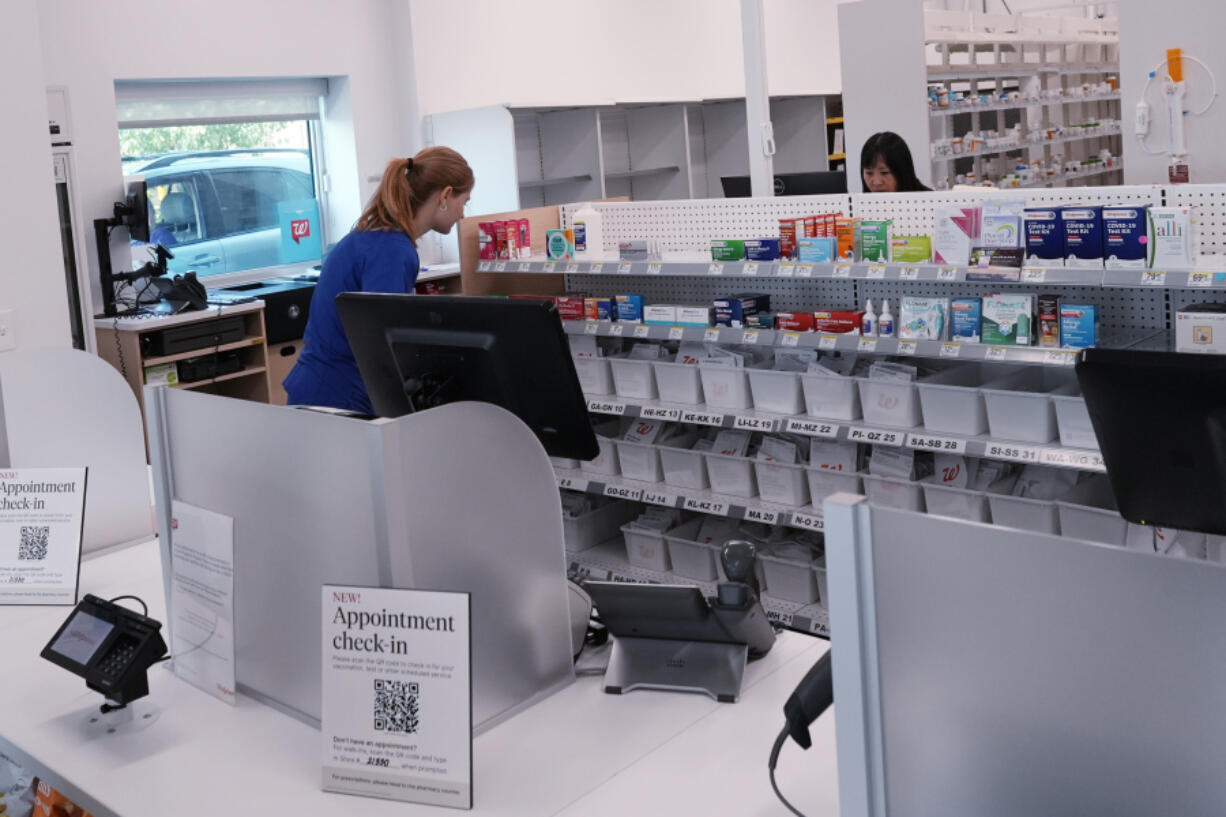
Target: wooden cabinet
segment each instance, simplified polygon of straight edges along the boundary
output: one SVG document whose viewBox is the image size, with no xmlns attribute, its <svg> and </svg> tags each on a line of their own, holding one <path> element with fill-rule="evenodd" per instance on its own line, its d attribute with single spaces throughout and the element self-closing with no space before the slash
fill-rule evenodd
<svg viewBox="0 0 1226 817">
<path fill-rule="evenodd" d="M 241 366 L 239 370 L 191 382 L 181 382 L 171 388 L 189 389 L 262 402 L 270 402 L 271 395 L 269 354 L 266 343 L 263 301 L 246 303 L 162 317 L 145 315 L 117 318 L 95 318 L 94 325 L 99 356 L 119 370 L 132 388 L 144 415 L 143 389 L 151 369 L 168 364 L 178 369 L 184 361 L 231 352 L 237 353 Z M 148 354 L 149 339 L 155 334 L 171 328 L 195 324 L 205 324 L 234 316 L 242 317 L 243 337 L 172 354 Z"/>
</svg>

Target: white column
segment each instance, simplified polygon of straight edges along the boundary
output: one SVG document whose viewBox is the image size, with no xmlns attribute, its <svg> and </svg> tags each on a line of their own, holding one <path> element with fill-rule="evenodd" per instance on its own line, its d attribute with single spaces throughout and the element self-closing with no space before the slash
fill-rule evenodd
<svg viewBox="0 0 1226 817">
<path fill-rule="evenodd" d="M 770 118 L 769 99 L 767 87 L 766 54 L 762 0 L 741 0 L 741 15 L 745 76 L 746 116 L 752 196 L 774 196 L 773 167 L 774 142 Z"/>
</svg>

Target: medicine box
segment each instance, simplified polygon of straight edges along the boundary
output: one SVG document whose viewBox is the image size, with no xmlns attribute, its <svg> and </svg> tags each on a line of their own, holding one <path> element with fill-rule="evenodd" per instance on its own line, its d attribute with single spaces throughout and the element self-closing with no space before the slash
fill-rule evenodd
<svg viewBox="0 0 1226 817">
<path fill-rule="evenodd" d="M 711 255 L 713 260 L 718 261 L 731 261 L 740 260 L 745 258 L 745 242 L 741 240 L 720 240 L 716 239 L 711 241 Z"/>
<path fill-rule="evenodd" d="M 771 312 L 760 312 L 758 313 L 746 315 L 743 321 L 743 325 L 747 328 L 764 329 L 775 329 L 775 315 Z"/>
<path fill-rule="evenodd" d="M 179 383 L 178 371 L 175 363 L 169 363 L 151 366 L 144 367 L 144 381 L 146 385 L 159 385 L 174 386 Z"/>
<path fill-rule="evenodd" d="M 849 217 L 837 216 L 835 226 L 835 232 L 837 255 L 837 259 L 843 261 L 850 261 L 855 259 L 855 224 L 857 220 Z"/>
<path fill-rule="evenodd" d="M 646 305 L 644 308 L 644 323 L 648 324 L 671 325 L 677 322 L 677 307 L 670 305 Z"/>
<path fill-rule="evenodd" d="M 638 323 L 642 321 L 644 305 L 644 296 L 635 294 L 620 294 L 615 296 L 616 312 L 616 320 Z"/>
<path fill-rule="evenodd" d="M 1148 265 L 1152 268 L 1175 267 L 1189 267 L 1193 265 L 1191 237 L 1191 214 L 1189 209 L 1173 207 L 1151 207 L 1148 211 L 1149 226 L 1148 231 L 1149 248 Z"/>
<path fill-rule="evenodd" d="M 1061 221 L 1063 228 L 1065 247 L 1065 265 L 1071 267 L 1102 267 L 1104 246 L 1101 207 L 1066 207 L 1061 212 Z"/>
<path fill-rule="evenodd" d="M 1061 208 L 1037 208 L 1025 210 L 1023 216 L 1023 226 L 1025 237 L 1025 256 L 1027 263 L 1041 264 L 1051 266 L 1064 264 L 1064 236 L 1061 218 Z"/>
<path fill-rule="evenodd" d="M 647 260 L 649 256 L 647 241 L 640 239 L 630 240 L 620 241 L 618 245 L 619 249 L 619 258 L 623 261 L 638 261 Z"/>
<path fill-rule="evenodd" d="M 777 238 L 764 238 L 743 241 L 745 258 L 751 261 L 767 261 L 780 259 L 781 249 L 781 240 Z"/>
<path fill-rule="evenodd" d="M 897 334 L 900 339 L 933 340 L 944 340 L 946 331 L 947 313 L 949 306 L 949 299 L 909 296 L 904 296 L 901 301 L 899 316 L 897 323 Z"/>
<path fill-rule="evenodd" d="M 1226 304 L 1195 304 L 1184 308 L 1176 313 L 1176 352 L 1215 354 L 1226 354 Z"/>
<path fill-rule="evenodd" d="M 1060 319 L 1060 299 L 1058 295 L 1052 294 L 1038 295 L 1037 303 L 1038 337 L 1038 345 L 1042 347 L 1053 348 L 1061 346 Z"/>
<path fill-rule="evenodd" d="M 770 295 L 749 293 L 731 296 L 725 298 L 715 299 L 714 304 L 716 325 L 739 327 L 743 325 L 745 316 L 768 310 L 770 301 Z"/>
<path fill-rule="evenodd" d="M 559 295 L 555 297 L 555 303 L 561 320 L 584 320 L 586 315 L 585 308 L 585 298 L 581 295 Z"/>
<path fill-rule="evenodd" d="M 896 263 L 909 264 L 919 264 L 926 263 L 931 259 L 932 249 L 932 241 L 930 236 L 896 236 L 891 239 L 891 260 Z"/>
<path fill-rule="evenodd" d="M 970 342 L 979 342 L 981 333 L 981 313 L 982 301 L 978 298 L 953 298 L 951 302 L 951 337 L 953 341 Z"/>
<path fill-rule="evenodd" d="M 1104 207 L 1102 212 L 1103 224 L 1105 266 L 1111 268 L 1143 268 L 1147 265 L 1148 233 L 1148 218 L 1146 205 L 1136 207 Z"/>
<path fill-rule="evenodd" d="M 714 316 L 714 311 L 712 307 L 677 306 L 676 309 L 676 323 L 681 325 L 698 326 L 711 326 Z"/>
<path fill-rule="evenodd" d="M 803 312 L 777 312 L 776 317 L 776 325 L 778 329 L 786 331 L 807 332 L 813 331 L 815 326 L 814 314 Z"/>
<path fill-rule="evenodd" d="M 822 263 L 834 261 L 836 253 L 836 239 L 828 237 L 802 238 L 797 240 L 797 254 L 799 262 Z"/>
<path fill-rule="evenodd" d="M 1000 294 L 983 297 L 982 332 L 982 342 L 986 344 L 1027 346 L 1032 344 L 1031 326 L 1033 321 L 1034 296 L 1027 294 Z"/>
<path fill-rule="evenodd" d="M 857 260 L 869 262 L 886 262 L 890 260 L 890 253 L 892 234 L 892 220 L 874 220 L 862 219 L 857 221 L 855 226 L 856 254 Z"/>
<path fill-rule="evenodd" d="M 1097 328 L 1098 314 L 1096 305 L 1065 304 L 1060 307 L 1060 344 L 1066 347 L 1077 348 L 1086 348 L 1095 346 L 1097 341 Z"/>
<path fill-rule="evenodd" d="M 856 333 L 860 331 L 864 313 L 860 311 L 819 311 L 814 313 L 814 331 L 836 334 Z"/>
<path fill-rule="evenodd" d="M 1008 200 L 1006 201 L 988 201 L 982 204 L 980 237 L 975 246 L 986 248 L 1019 248 L 1023 247 L 1022 236 L 1022 219 L 1025 208 L 1025 202 L 1020 200 Z"/>
<path fill-rule="evenodd" d="M 934 262 L 938 264 L 950 264 L 965 265 L 969 261 L 971 249 L 979 234 L 980 218 L 980 211 L 978 207 L 944 206 L 936 208 L 932 246 Z"/>
<path fill-rule="evenodd" d="M 614 301 L 610 298 L 585 298 L 585 320 L 616 320 Z"/>
</svg>

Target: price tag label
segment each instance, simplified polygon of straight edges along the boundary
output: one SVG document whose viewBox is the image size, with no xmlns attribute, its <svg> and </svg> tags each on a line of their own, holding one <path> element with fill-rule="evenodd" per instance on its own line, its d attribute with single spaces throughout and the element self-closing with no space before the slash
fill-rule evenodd
<svg viewBox="0 0 1226 817">
<path fill-rule="evenodd" d="M 589 411 L 596 413 L 618 415 L 625 415 L 627 408 L 626 403 L 593 398 L 588 400 Z"/>
<path fill-rule="evenodd" d="M 958 267 L 944 266 L 938 269 L 937 278 L 940 281 L 956 281 L 958 276 Z"/>
<path fill-rule="evenodd" d="M 736 416 L 734 423 L 733 428 L 755 431 L 771 431 L 775 429 L 776 421 L 771 419 L 745 416 Z"/>
<path fill-rule="evenodd" d="M 1002 346 L 986 346 L 984 356 L 986 360 L 997 361 L 1004 361 L 1006 358 L 1007 348 Z"/>
<path fill-rule="evenodd" d="M 618 264 L 617 271 L 620 274 L 630 274 L 632 270 L 632 263 L 628 262 L 622 262 Z"/>
<path fill-rule="evenodd" d="M 569 274 L 576 273 L 579 271 L 579 264 L 573 262 L 567 264 L 565 271 Z"/>
<path fill-rule="evenodd" d="M 1059 350 L 1050 350 L 1045 355 L 1045 363 L 1049 365 L 1059 365 L 1061 366 L 1070 365 L 1074 362 L 1075 352 Z"/>
<path fill-rule="evenodd" d="M 1041 449 L 1037 447 L 1017 445 L 1009 443 L 989 443 L 986 448 L 985 456 L 989 458 L 1031 463 L 1041 461 Z"/>
<path fill-rule="evenodd" d="M 640 417 L 647 419 L 659 419 L 673 421 L 681 420 L 682 410 L 678 408 L 669 408 L 657 406 L 645 406 L 641 408 Z"/>
<path fill-rule="evenodd" d="M 643 493 L 643 489 L 638 489 L 616 485 L 606 485 L 604 491 L 604 495 L 611 497 L 622 499 L 637 501 L 641 500 Z"/>
<path fill-rule="evenodd" d="M 695 511 L 708 514 L 722 516 L 727 516 L 729 507 L 728 503 L 694 497 L 687 497 L 684 501 L 684 508 Z"/>
<path fill-rule="evenodd" d="M 758 276 L 759 264 L 756 262 L 746 262 L 742 268 L 742 274 L 748 276 Z"/>
<path fill-rule="evenodd" d="M 558 477 L 557 483 L 560 488 L 584 492 L 588 489 L 589 483 L 588 479 L 567 477 Z"/>
<path fill-rule="evenodd" d="M 742 334 L 742 343 L 747 344 L 757 344 L 759 337 L 759 330 L 753 329 L 748 330 L 744 330 Z"/>
<path fill-rule="evenodd" d="M 1045 464 L 1062 467 L 1075 468 L 1087 470 L 1103 470 L 1104 466 L 1101 453 L 1094 451 L 1055 448 L 1043 450 L 1041 461 Z"/>
<path fill-rule="evenodd" d="M 820 516 L 806 513 L 792 512 L 789 523 L 791 526 L 812 531 L 824 531 L 824 521 Z"/>
<path fill-rule="evenodd" d="M 668 331 L 668 340 L 681 340 L 684 335 L 684 327 L 678 326 L 671 326 Z"/>
<path fill-rule="evenodd" d="M 918 346 L 918 342 L 914 340 L 904 340 L 898 342 L 897 349 L 897 354 L 914 356 L 916 354 Z"/>
<path fill-rule="evenodd" d="M 720 330 L 717 328 L 709 328 L 704 331 L 703 340 L 706 343 L 717 343 L 720 338 Z"/>
<path fill-rule="evenodd" d="M 795 274 L 799 278 L 808 278 L 813 277 L 814 269 L 814 264 L 797 264 Z"/>
<path fill-rule="evenodd" d="M 833 266 L 832 277 L 845 279 L 851 277 L 852 267 L 848 264 L 837 264 Z"/>
<path fill-rule="evenodd" d="M 642 497 L 642 501 L 647 503 L 669 507 L 676 507 L 680 501 L 680 495 L 668 492 L 651 489 L 644 489 Z"/>
<path fill-rule="evenodd" d="M 914 281 L 919 279 L 919 268 L 915 266 L 904 266 L 900 268 L 899 275 L 900 280 Z"/>
<path fill-rule="evenodd" d="M 796 265 L 789 263 L 779 264 L 777 271 L 777 277 L 794 277 L 796 273 Z"/>
<path fill-rule="evenodd" d="M 605 265 L 602 263 L 592 263 L 589 268 L 589 272 L 593 274 L 599 274 L 603 273 L 604 267 Z"/>
<path fill-rule="evenodd" d="M 905 433 L 901 431 L 853 426 L 848 429 L 848 437 L 850 441 L 897 447 L 903 446 Z"/>
<path fill-rule="evenodd" d="M 692 411 L 682 412 L 681 422 L 701 425 L 721 427 L 724 421 L 724 415 Z"/>
<path fill-rule="evenodd" d="M 1212 283 L 1212 273 L 1204 272 L 1191 272 L 1188 278 L 1188 287 L 1209 287 Z"/>
<path fill-rule="evenodd" d="M 647 274 L 652 275 L 660 275 L 662 272 L 662 264 L 657 262 L 653 262 L 648 264 L 647 270 Z"/>
<path fill-rule="evenodd" d="M 760 508 L 746 508 L 745 517 L 746 520 L 772 525 L 777 523 L 779 515 L 778 512 Z"/>
<path fill-rule="evenodd" d="M 556 261 L 547 261 L 542 264 L 542 271 L 546 273 L 553 273 L 556 271 L 557 263 Z"/>
<path fill-rule="evenodd" d="M 478 263 L 477 270 L 480 272 L 489 272 L 492 267 L 491 263 L 487 260 L 488 261 L 482 261 Z"/>
<path fill-rule="evenodd" d="M 836 349 L 838 337 L 838 335 L 822 334 L 819 339 L 818 347 L 822 350 L 827 350 L 827 351 Z"/>
<path fill-rule="evenodd" d="M 800 334 L 789 332 L 782 334 L 780 344 L 784 347 L 798 347 L 800 339 Z"/>
<path fill-rule="evenodd" d="M 594 335 L 598 334 L 599 326 L 598 322 L 589 322 L 585 324 L 585 334 L 590 335 Z"/>
<path fill-rule="evenodd" d="M 724 268 L 724 263 L 714 262 L 709 265 L 708 270 L 708 274 L 713 275 L 722 275 Z"/>
<path fill-rule="evenodd" d="M 520 262 L 517 266 L 517 270 L 520 272 L 526 272 L 530 271 L 531 266 L 529 262 Z"/>
<path fill-rule="evenodd" d="M 965 453 L 967 446 L 966 439 L 961 439 L 923 434 L 909 434 L 907 440 L 907 446 L 914 449 L 959 454 Z"/>
<path fill-rule="evenodd" d="M 610 334 L 613 336 L 619 337 L 624 335 L 625 328 L 625 324 L 621 323 L 613 323 L 610 329 Z"/>
<path fill-rule="evenodd" d="M 1151 286 L 1164 287 L 1166 284 L 1166 272 L 1154 271 L 1143 271 L 1141 279 L 1141 284 L 1145 286 Z"/>
<path fill-rule="evenodd" d="M 1046 269 L 1039 267 L 1024 267 L 1021 272 L 1021 282 L 1041 283 L 1045 281 L 1046 277 Z"/>
<path fill-rule="evenodd" d="M 867 269 L 867 278 L 871 280 L 878 280 L 886 278 L 886 266 L 882 265 L 870 265 Z"/>
<path fill-rule="evenodd" d="M 962 344 L 958 343 L 942 343 L 940 350 L 940 357 L 947 358 L 956 358 L 960 356 Z"/>
<path fill-rule="evenodd" d="M 649 325 L 639 324 L 634 327 L 633 336 L 638 339 L 644 339 L 649 337 L 650 331 Z"/>
<path fill-rule="evenodd" d="M 494 266 L 494 272 L 505 272 L 507 268 L 507 261 L 497 261 Z"/>
<path fill-rule="evenodd" d="M 858 351 L 871 353 L 876 351 L 877 342 L 876 338 L 862 338 L 858 342 L 857 347 Z"/>
<path fill-rule="evenodd" d="M 837 438 L 841 428 L 839 425 L 819 420 L 812 420 L 797 418 L 789 418 L 786 423 L 786 430 L 804 435 L 830 439 Z"/>
</svg>

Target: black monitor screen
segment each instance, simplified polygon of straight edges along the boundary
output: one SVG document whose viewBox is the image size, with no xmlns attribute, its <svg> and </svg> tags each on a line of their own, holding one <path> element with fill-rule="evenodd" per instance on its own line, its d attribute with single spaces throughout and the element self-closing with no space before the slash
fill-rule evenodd
<svg viewBox="0 0 1226 817">
<path fill-rule="evenodd" d="M 146 182 L 144 176 L 134 176 L 125 178 L 125 197 L 128 208 L 128 214 L 124 216 L 123 221 L 129 232 L 130 238 L 135 241 L 146 242 L 150 240 L 150 224 Z"/>
<path fill-rule="evenodd" d="M 115 628 L 112 623 L 96 617 L 78 609 L 68 624 L 50 646 L 51 650 L 82 666 L 86 666 L 110 633 Z"/>
<path fill-rule="evenodd" d="M 837 194 L 847 192 L 845 172 L 841 171 L 813 171 L 811 172 L 778 174 L 774 176 L 774 196 Z M 725 197 L 751 197 L 751 182 L 749 176 L 720 177 Z"/>
<path fill-rule="evenodd" d="M 337 297 L 337 307 L 373 406 L 378 415 L 391 418 L 457 401 L 472 400 L 493 403 L 519 416 L 534 432 L 550 455 L 588 460 L 596 457 L 599 451 L 564 331 L 553 303 L 544 300 L 358 293 L 343 293 Z"/>
</svg>

